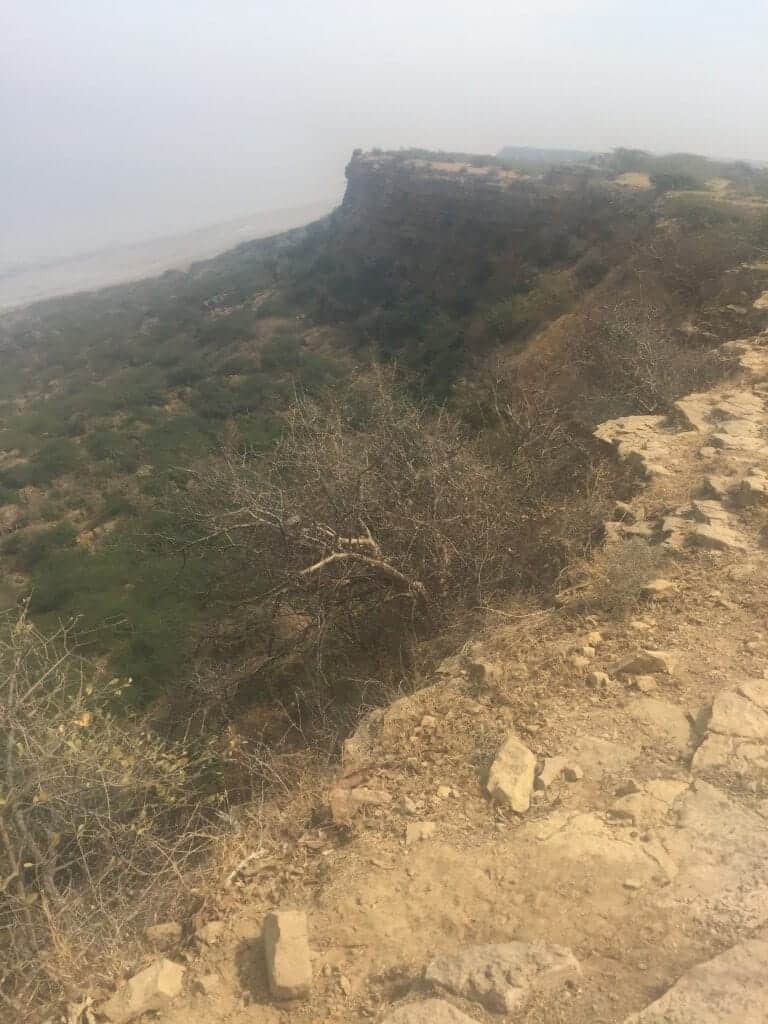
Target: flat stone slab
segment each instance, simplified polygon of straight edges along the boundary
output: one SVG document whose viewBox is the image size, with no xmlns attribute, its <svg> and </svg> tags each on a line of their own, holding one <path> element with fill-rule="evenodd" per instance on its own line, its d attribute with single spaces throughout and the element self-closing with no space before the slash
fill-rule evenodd
<svg viewBox="0 0 768 1024">
<path fill-rule="evenodd" d="M 708 725 L 709 732 L 768 742 L 768 714 L 752 700 L 734 691 L 726 691 L 719 694 L 713 702 L 711 715 Z M 759 690 L 749 690 L 749 684 L 745 684 L 747 694 L 753 692 L 759 697 Z"/>
<path fill-rule="evenodd" d="M 691 725 L 685 713 L 679 706 L 651 697 L 643 696 L 635 699 L 628 705 L 627 712 L 636 722 L 643 726 L 652 734 L 656 736 L 668 746 L 681 753 L 687 750 L 691 741 Z"/>
<path fill-rule="evenodd" d="M 446 1001 L 439 999 L 428 999 L 424 1001 L 406 1004 L 395 1009 L 382 1020 L 380 1024 L 477 1024 L 476 1019 L 468 1016 Z"/>
<path fill-rule="evenodd" d="M 657 899 L 660 906 L 683 905 L 702 928 L 755 929 L 768 922 L 768 832 L 764 818 L 729 792 L 697 778 L 690 789 L 675 802 L 677 824 L 673 827 L 659 829 L 655 834 L 677 867 L 676 877 L 668 887 L 658 892 Z"/>
<path fill-rule="evenodd" d="M 755 939 L 734 947 L 721 955 L 695 967 L 681 978 L 666 994 L 639 1013 L 628 1017 L 623 1024 L 765 1024 L 768 1019 L 768 941 Z"/>
<path fill-rule="evenodd" d="M 455 995 L 478 1002 L 489 1011 L 499 1013 L 511 1013 L 523 1007 L 533 992 L 552 991 L 580 977 L 581 968 L 569 948 L 542 943 L 510 942 L 512 943 L 473 946 L 462 950 L 454 955 L 437 958 L 428 965 L 425 975 L 426 981 Z"/>
</svg>

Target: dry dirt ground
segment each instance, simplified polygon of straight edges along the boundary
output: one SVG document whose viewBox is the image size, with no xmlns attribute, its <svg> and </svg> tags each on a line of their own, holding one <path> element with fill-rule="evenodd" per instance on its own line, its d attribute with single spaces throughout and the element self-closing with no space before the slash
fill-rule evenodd
<svg viewBox="0 0 768 1024">
<path fill-rule="evenodd" d="M 485 636 L 442 664 L 430 685 L 369 716 L 346 745 L 344 764 L 325 792 L 337 818 L 301 819 L 282 847 L 253 844 L 254 854 L 201 915 L 222 920 L 216 942 L 193 940 L 170 954 L 188 965 L 185 995 L 161 1017 L 162 1024 L 284 1024 L 295 1022 L 385 1021 L 394 1010 L 431 998 L 423 973 L 432 958 L 478 944 L 536 940 L 568 946 L 582 966 L 580 980 L 531 997 L 513 1016 L 492 1015 L 474 1001 L 439 993 L 473 1020 L 563 1024 L 650 1022 L 768 1021 L 768 975 L 764 969 L 768 921 L 768 556 L 763 534 L 768 503 L 768 336 L 732 345 L 743 368 L 733 380 L 705 395 L 689 396 L 671 417 L 630 417 L 601 426 L 599 435 L 646 474 L 647 484 L 630 507 L 620 507 L 607 529 L 606 560 L 630 544 L 650 544 L 659 554 L 659 582 L 626 617 L 611 608 L 595 613 L 577 589 L 562 609 L 502 609 Z M 269 998 L 260 939 L 263 916 L 276 905 L 306 910 L 314 959 L 311 998 L 280 1005 Z M 534 754 L 540 770 L 546 758 L 562 755 L 575 772 L 533 792 L 529 811 L 521 815 L 490 799 L 485 784 L 494 756 L 511 729 Z M 683 978 L 666 1002 L 641 1013 Z M 736 946 L 724 959 L 688 973 Z"/>
</svg>

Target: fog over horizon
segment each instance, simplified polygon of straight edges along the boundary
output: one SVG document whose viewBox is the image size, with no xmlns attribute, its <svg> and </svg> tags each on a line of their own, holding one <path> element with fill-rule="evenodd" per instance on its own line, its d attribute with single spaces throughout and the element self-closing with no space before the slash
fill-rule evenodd
<svg viewBox="0 0 768 1024">
<path fill-rule="evenodd" d="M 133 0 L 119 5 L 108 0 L 0 0 L 0 109 L 3 144 L 0 165 L 0 263 L 38 262 L 187 231 L 263 211 L 287 210 L 340 197 L 344 167 L 354 147 L 419 147 L 492 153 L 509 144 L 599 150 L 625 145 L 658 151 L 689 151 L 719 157 L 768 161 L 768 4 L 760 0 L 662 2 L 652 0 L 631 9 L 612 0 L 478 0 L 472 5 L 453 0 L 376 3 L 365 0 Z"/>
</svg>

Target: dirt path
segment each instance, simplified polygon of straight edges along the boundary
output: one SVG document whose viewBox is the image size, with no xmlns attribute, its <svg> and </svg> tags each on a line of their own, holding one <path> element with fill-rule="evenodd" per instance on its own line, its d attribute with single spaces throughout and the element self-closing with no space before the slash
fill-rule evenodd
<svg viewBox="0 0 768 1024">
<path fill-rule="evenodd" d="M 631 417 L 602 425 L 598 435 L 643 469 L 649 483 L 629 509 L 623 506 L 607 529 L 608 548 L 639 540 L 667 553 L 662 576 L 632 619 L 510 609 L 481 641 L 445 662 L 429 686 L 370 716 L 347 744 L 345 764 L 330 797 L 339 824 L 296 822 L 291 844 L 256 856 L 235 880 L 237 895 L 218 942 L 188 946 L 187 995 L 162 1017 L 163 1024 L 391 1021 L 396 1024 L 498 1020 L 575 1023 L 768 1021 L 768 555 L 763 534 L 768 518 L 768 336 L 734 345 L 744 371 L 735 381 L 678 403 L 673 417 Z M 311 998 L 283 1004 L 270 1000 L 260 937 L 264 914 L 276 904 L 306 910 L 314 961 Z M 523 814 L 489 797 L 485 780 L 501 746 L 511 734 L 534 755 L 539 779 L 532 790 L 525 770 L 511 769 L 513 783 L 531 805 Z M 505 956 L 537 950 L 535 975 L 482 963 L 487 944 L 502 944 Z M 578 975 L 540 966 L 549 945 L 568 947 L 580 966 Z M 521 1001 L 500 1013 L 486 990 L 508 986 L 514 974 Z M 460 979 L 468 955 L 476 967 L 469 981 Z M 440 956 L 465 958 L 427 970 Z"/>
</svg>

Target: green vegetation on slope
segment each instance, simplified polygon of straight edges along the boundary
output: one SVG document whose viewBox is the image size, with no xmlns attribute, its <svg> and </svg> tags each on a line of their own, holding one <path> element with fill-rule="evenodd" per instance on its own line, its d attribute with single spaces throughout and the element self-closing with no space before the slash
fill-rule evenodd
<svg viewBox="0 0 768 1024">
<path fill-rule="evenodd" d="M 669 181 L 647 192 L 616 189 L 610 178 L 626 169 L 704 176 L 727 171 L 696 158 L 658 158 L 626 150 L 567 184 L 535 178 L 507 187 L 484 175 L 432 180 L 421 163 L 451 155 L 408 151 L 351 163 L 348 202 L 332 216 L 305 229 L 245 245 L 183 273 L 34 306 L 0 319 L 0 546 L 6 594 L 29 598 L 30 612 L 46 625 L 73 618 L 79 643 L 109 656 L 114 672 L 135 677 L 137 701 L 174 691 L 214 654 L 223 665 L 268 642 L 241 643 L 254 623 L 237 624 L 233 635 L 220 624 L 270 585 L 266 566 L 249 565 L 237 543 L 204 544 L 181 512 L 200 466 L 247 451 L 249 474 L 269 457 L 301 403 L 331 395 L 340 408 L 359 408 L 369 385 L 356 368 L 376 362 L 397 366 L 396 390 L 405 387 L 413 413 L 440 424 L 440 409 L 449 409 L 464 425 L 466 447 L 477 444 L 500 465 L 507 420 L 498 418 L 498 384 L 520 354 L 505 400 L 509 422 L 523 422 L 530 394 L 551 411 L 578 451 L 589 451 L 590 425 L 606 414 L 663 408 L 675 395 L 723 371 L 707 350 L 736 331 L 732 312 L 752 286 L 743 264 L 768 244 L 768 219 L 763 209 L 722 204 L 693 191 L 660 197 Z M 534 501 L 516 514 L 516 529 L 550 569 L 511 575 L 506 586 L 545 586 L 557 574 L 575 538 L 544 530 L 545 508 Z M 730 180 L 758 190 L 762 177 L 729 164 Z M 685 337 L 675 328 L 685 316 L 696 316 L 706 327 Z M 576 497 L 586 476 L 568 479 L 562 499 Z M 590 525 L 578 516 L 577 543 L 588 542 Z M 258 668 L 255 688 L 265 693 L 267 669 Z M 563 337 L 556 333 L 563 314 L 572 318 Z M 538 548 L 536 537 L 548 538 L 550 556 Z M 498 355 L 507 363 L 502 372 L 492 369 Z"/>
</svg>

